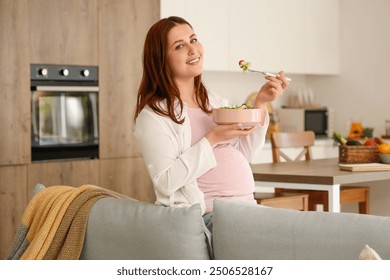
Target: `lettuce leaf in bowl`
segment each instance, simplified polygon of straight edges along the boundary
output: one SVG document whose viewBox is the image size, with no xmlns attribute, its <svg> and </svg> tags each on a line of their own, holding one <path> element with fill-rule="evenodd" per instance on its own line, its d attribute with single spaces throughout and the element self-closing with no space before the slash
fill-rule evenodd
<svg viewBox="0 0 390 280">
<path fill-rule="evenodd" d="M 247 105 L 245 103 L 240 105 L 236 105 L 226 106 L 220 107 L 220 109 L 253 109 L 252 107 Z"/>
</svg>

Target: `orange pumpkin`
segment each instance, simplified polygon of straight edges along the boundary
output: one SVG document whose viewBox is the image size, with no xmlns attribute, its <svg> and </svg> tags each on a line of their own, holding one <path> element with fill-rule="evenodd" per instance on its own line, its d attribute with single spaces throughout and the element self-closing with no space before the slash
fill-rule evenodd
<svg viewBox="0 0 390 280">
<path fill-rule="evenodd" d="M 378 152 L 382 154 L 390 154 L 390 143 L 383 143 L 379 145 L 378 148 Z"/>
</svg>

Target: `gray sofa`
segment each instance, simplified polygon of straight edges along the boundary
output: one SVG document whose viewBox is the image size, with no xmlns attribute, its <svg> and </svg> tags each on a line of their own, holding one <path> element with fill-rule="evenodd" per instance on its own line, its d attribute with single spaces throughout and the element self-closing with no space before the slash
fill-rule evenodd
<svg viewBox="0 0 390 280">
<path fill-rule="evenodd" d="M 83 259 L 234 259 L 307 260 L 311 259 L 336 260 L 356 260 L 366 244 L 375 250 L 382 259 L 390 259 L 390 218 L 384 217 L 346 213 L 308 212 L 273 208 L 238 202 L 214 201 L 214 226 L 212 240 L 213 255 L 210 256 L 209 242 L 201 217 L 199 205 L 195 205 L 189 208 L 169 208 L 141 202 L 105 198 L 97 202 L 92 208 L 88 223 L 86 237 L 81 257 Z"/>
<path fill-rule="evenodd" d="M 84 243 L 80 259 L 138 259 L 160 260 L 165 259 L 228 259 L 243 260 L 247 259 L 258 260 L 356 260 L 366 244 L 375 250 L 382 259 L 390 259 L 390 217 L 344 213 L 308 212 L 272 208 L 241 202 L 214 201 L 214 225 L 212 238 L 203 222 L 199 204 L 188 207 L 165 207 L 133 200 L 107 197 L 99 200 L 93 205 L 89 216 Z"/>
</svg>

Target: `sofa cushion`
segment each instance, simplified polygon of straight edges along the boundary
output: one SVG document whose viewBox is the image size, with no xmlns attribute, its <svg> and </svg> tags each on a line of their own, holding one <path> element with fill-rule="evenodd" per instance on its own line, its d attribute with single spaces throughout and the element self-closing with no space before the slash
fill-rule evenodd
<svg viewBox="0 0 390 280">
<path fill-rule="evenodd" d="M 190 207 L 166 207 L 138 201 L 125 199 L 103 198 L 95 203 L 91 211 L 88 222 L 86 237 L 80 259 L 109 259 L 114 260 L 121 259 L 132 260 L 191 259 L 209 259 L 208 248 L 205 236 L 205 228 L 201 213 L 200 205 L 194 205 Z"/>
<path fill-rule="evenodd" d="M 358 257 L 359 260 L 382 260 L 382 258 L 378 255 L 376 251 L 367 245 L 365 245 L 365 246 L 361 252 Z"/>
<path fill-rule="evenodd" d="M 313 259 L 335 260 L 339 259 L 356 260 L 365 244 L 370 244 L 383 259 L 390 259 L 390 218 L 377 216 L 348 213 L 304 212 L 293 210 L 272 208 L 240 202 L 229 202 L 216 200 L 214 204 L 213 248 L 215 259 L 296 259 L 300 260 Z"/>
</svg>

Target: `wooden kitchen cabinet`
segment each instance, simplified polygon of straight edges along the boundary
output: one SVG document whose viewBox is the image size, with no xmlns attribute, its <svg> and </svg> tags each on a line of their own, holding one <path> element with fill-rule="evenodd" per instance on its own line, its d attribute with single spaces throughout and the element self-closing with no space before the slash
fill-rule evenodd
<svg viewBox="0 0 390 280">
<path fill-rule="evenodd" d="M 185 17 L 194 26 L 195 32 L 200 34 L 201 41 L 205 46 L 205 70 L 236 71 L 241 71 L 237 63 L 241 59 L 251 61 L 253 69 L 276 72 L 280 70 L 295 74 L 339 74 L 339 0 L 324 1 L 320 0 L 279 0 L 211 1 L 203 2 L 195 8 L 186 1 L 174 0 L 161 0 L 162 17 L 174 14 Z"/>
<path fill-rule="evenodd" d="M 100 159 L 86 160 L 74 160 L 50 162 L 37 162 L 28 166 L 28 195 L 31 196 L 31 192 L 36 184 L 40 183 L 46 186 L 64 185 L 78 187 L 85 184 L 90 184 L 106 188 L 142 201 L 155 202 L 154 190 L 146 170 L 142 156 L 134 158 Z"/>
<path fill-rule="evenodd" d="M 28 19 L 27 0 L 16 0 L 14 1 L 0 1 L 0 39 L 1 43 L 0 52 L 0 136 L 0 166 L 24 164 L 30 162 L 30 137 L 31 126 L 30 107 L 29 72 Z"/>
<path fill-rule="evenodd" d="M 142 76 L 142 54 L 145 36 L 151 25 L 159 19 L 159 1 L 150 0 L 146 1 L 99 0 L 99 78 L 100 94 L 99 98 L 100 136 L 100 159 L 131 157 L 141 155 L 136 145 L 132 130 L 134 125 L 133 121 L 138 87 Z"/>
<path fill-rule="evenodd" d="M 138 200 L 146 202 L 155 202 L 155 197 L 154 190 L 142 157 L 134 157 L 136 158 L 108 159 L 100 160 L 100 185 L 104 187 Z"/>
<path fill-rule="evenodd" d="M 28 166 L 28 195 L 31 196 L 31 192 L 36 184 L 40 183 L 46 186 L 64 185 L 78 187 L 85 184 L 90 184 L 106 188 L 142 201 L 155 202 L 155 197 L 153 187 L 149 177 L 142 157 L 135 157 L 133 158 L 101 159 L 86 160 L 80 160 L 36 162 Z"/>
<path fill-rule="evenodd" d="M 28 166 L 28 189 L 30 194 L 36 184 L 40 183 L 46 186 L 64 185 L 78 187 L 85 184 L 90 184 L 99 186 L 99 160 L 68 160 L 70 161 L 38 162 L 34 163 Z"/>
<path fill-rule="evenodd" d="M 37 0 L 28 0 L 29 16 L 30 50 L 31 63 L 67 64 L 82 65 L 98 65 L 98 4 L 97 0 L 69 0 L 65 1 Z"/>
<path fill-rule="evenodd" d="M 40 183 L 46 186 L 64 185 L 78 187 L 85 184 L 90 184 L 106 188 L 139 200 L 150 202 L 155 202 L 155 197 L 153 187 L 149 177 L 142 157 L 130 158 L 79 160 L 37 162 L 28 166 L 27 170 L 28 178 L 27 177 L 28 194 L 29 198 L 36 183 Z"/>
<path fill-rule="evenodd" d="M 0 226 L 0 259 L 5 259 L 8 254 L 16 233 L 16 231 L 21 221 L 24 210 L 27 205 L 29 197 L 26 183 L 27 181 L 27 167 L 24 165 L 15 165 L 11 166 L 0 166 Z"/>
<path fill-rule="evenodd" d="M 62 184 L 73 186 L 92 184 L 119 191 L 144 201 L 154 202 L 154 191 L 132 134 L 133 115 L 138 86 L 142 72 L 141 56 L 145 35 L 150 26 L 160 18 L 160 2 L 155 0 L 135 1 L 111 0 L 75 0 L 63 1 L 41 0 L 0 0 L 0 37 L 2 44 L 0 51 L 0 211 L 0 260 L 6 257 L 13 238 L 34 186 L 39 183 L 49 186 Z M 100 159 L 31 162 L 31 110 L 30 67 L 32 63 L 91 65 L 98 65 L 100 82 L 99 101 L 99 113 Z"/>
</svg>

